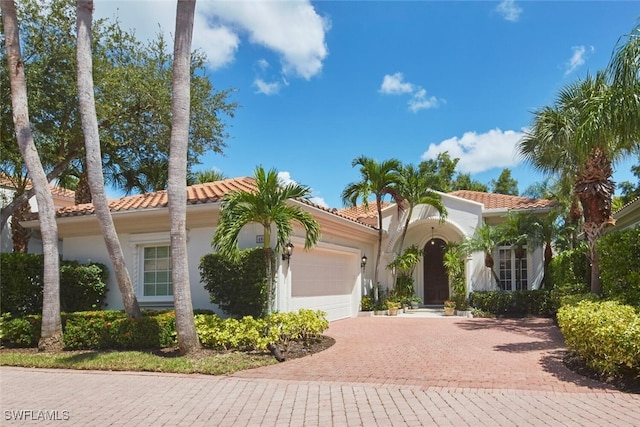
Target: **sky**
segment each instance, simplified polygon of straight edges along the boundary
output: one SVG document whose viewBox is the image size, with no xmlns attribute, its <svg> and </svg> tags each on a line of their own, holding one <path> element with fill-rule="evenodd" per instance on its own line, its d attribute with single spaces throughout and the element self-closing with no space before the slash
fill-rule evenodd
<svg viewBox="0 0 640 427">
<path fill-rule="evenodd" d="M 457 170 L 487 185 L 506 168 L 510 168 L 522 191 L 545 178 L 517 155 L 516 144 L 531 124 L 534 110 L 552 104 L 561 88 L 606 67 L 619 37 L 629 33 L 640 16 L 640 1 L 310 1 L 306 0 L 228 1 L 199 0 L 196 5 L 193 46 L 207 53 L 207 72 L 216 90 L 234 89 L 229 100 L 240 104 L 233 118 L 225 119 L 230 137 L 223 154 L 207 154 L 195 170 L 216 168 L 228 177 L 251 176 L 258 165 L 278 171 L 285 182 L 291 180 L 311 188 L 314 202 L 329 207 L 342 207 L 341 193 L 348 184 L 362 179 L 358 168 L 352 167 L 352 161 L 362 155 L 381 161 L 393 158 L 416 165 L 445 151 L 459 160 Z M 132 29 L 140 40 L 149 40 L 160 30 L 170 38 L 175 28 L 175 0 L 96 1 L 94 17 L 118 18 L 125 29 Z M 629 168 L 639 160 L 633 157 L 617 165 L 613 181 L 636 181 Z"/>
</svg>

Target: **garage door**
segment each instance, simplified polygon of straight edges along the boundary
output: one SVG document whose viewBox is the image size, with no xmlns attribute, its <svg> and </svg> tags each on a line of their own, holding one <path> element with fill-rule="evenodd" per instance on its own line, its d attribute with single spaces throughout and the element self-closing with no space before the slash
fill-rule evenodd
<svg viewBox="0 0 640 427">
<path fill-rule="evenodd" d="M 291 296 L 289 308 L 293 311 L 303 308 L 326 311 L 329 321 L 357 316 L 359 291 L 358 283 L 359 277 L 358 258 L 356 254 L 345 252 L 316 248 L 311 251 L 297 251 L 290 263 L 291 285 Z"/>
</svg>

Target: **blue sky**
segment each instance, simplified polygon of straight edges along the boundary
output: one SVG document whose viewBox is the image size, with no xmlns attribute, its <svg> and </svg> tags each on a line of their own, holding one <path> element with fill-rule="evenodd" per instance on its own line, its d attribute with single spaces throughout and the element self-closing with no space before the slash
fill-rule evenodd
<svg viewBox="0 0 640 427">
<path fill-rule="evenodd" d="M 640 1 L 316 1 L 197 1 L 194 46 L 207 52 L 209 77 L 217 89 L 236 89 L 231 99 L 239 103 L 235 118 L 227 120 L 230 137 L 224 156 L 213 154 L 205 156 L 200 169 L 216 168 L 229 177 L 250 176 L 258 164 L 279 170 L 283 177 L 311 187 L 316 202 L 331 207 L 342 207 L 340 195 L 346 185 L 361 178 L 350 163 L 362 154 L 380 161 L 392 158 L 415 165 L 444 151 L 460 159 L 457 169 L 488 185 L 506 167 L 510 168 L 522 191 L 544 177 L 518 159 L 513 148 L 531 122 L 533 110 L 552 103 L 560 88 L 606 66 L 618 39 L 629 32 L 640 15 Z M 175 1 L 142 0 L 129 2 L 96 0 L 96 17 L 118 17 L 125 28 L 133 28 L 140 39 L 152 37 L 159 27 L 168 34 L 174 31 Z M 634 180 L 629 169 L 638 159 L 631 159 L 616 166 L 615 181 Z"/>
</svg>

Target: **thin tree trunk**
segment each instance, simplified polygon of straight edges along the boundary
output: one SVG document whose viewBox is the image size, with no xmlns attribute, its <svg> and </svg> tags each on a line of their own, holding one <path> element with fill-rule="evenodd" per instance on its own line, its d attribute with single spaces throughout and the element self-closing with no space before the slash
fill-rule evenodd
<svg viewBox="0 0 640 427">
<path fill-rule="evenodd" d="M 14 211 L 14 213 L 11 218 L 11 227 L 13 246 L 13 251 L 19 253 L 27 253 L 30 238 L 32 233 L 30 229 L 25 228 L 19 223 L 24 220 L 27 214 L 31 213 L 30 205 L 28 201 Z"/>
<path fill-rule="evenodd" d="M 3 230 L 7 223 L 9 218 L 17 208 L 18 210 L 22 204 L 27 202 L 32 197 L 35 195 L 35 190 L 32 186 L 32 188 L 14 197 L 11 203 L 0 210 L 0 232 Z M 68 165 L 70 160 L 66 160 L 57 165 L 54 169 L 47 174 L 46 178 L 48 183 L 58 176 Z"/>
<path fill-rule="evenodd" d="M 382 200 L 377 198 L 376 203 L 378 218 L 378 240 L 376 260 L 374 268 L 373 286 L 376 291 L 374 291 L 374 298 L 376 301 L 380 298 L 377 291 L 378 285 L 378 274 L 381 257 L 382 247 L 381 249 L 383 231 L 382 226 L 383 226 L 381 213 L 382 207 Z"/>
<path fill-rule="evenodd" d="M 38 346 L 40 351 L 57 351 L 63 348 L 61 320 L 60 315 L 58 233 L 52 194 L 34 142 L 29 120 L 27 90 L 24 72 L 24 65 L 21 58 L 18 25 L 14 0 L 1 0 L 0 7 L 3 18 L 5 40 L 11 89 L 11 98 L 16 136 L 20 151 L 32 182 L 38 205 L 43 244 L 44 262 L 43 310 L 42 315 L 41 337 Z"/>
<path fill-rule="evenodd" d="M 125 261 L 124 256 L 113 221 L 105 192 L 102 168 L 102 161 L 95 104 L 92 71 L 91 39 L 93 0 L 77 0 L 77 33 L 78 93 L 83 132 L 85 137 L 86 166 L 94 207 L 114 270 L 126 313 L 130 317 L 142 317 L 141 313 Z"/>
<path fill-rule="evenodd" d="M 171 243 L 172 275 L 178 344 L 181 354 L 193 353 L 201 347 L 195 327 L 193 309 L 191 297 L 188 264 L 186 230 L 186 207 L 187 193 L 186 189 L 188 138 L 189 134 L 190 106 L 190 57 L 194 18 L 195 0 L 178 0 L 176 16 L 173 74 L 172 113 L 168 183 L 168 192 L 171 229 Z"/>
</svg>

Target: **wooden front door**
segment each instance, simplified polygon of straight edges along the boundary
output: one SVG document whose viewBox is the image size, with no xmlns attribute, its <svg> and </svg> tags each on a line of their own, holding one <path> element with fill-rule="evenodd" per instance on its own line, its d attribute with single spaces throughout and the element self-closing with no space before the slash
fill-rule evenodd
<svg viewBox="0 0 640 427">
<path fill-rule="evenodd" d="M 445 248 L 445 242 L 441 239 L 436 238 L 431 240 L 425 245 L 423 262 L 424 266 L 424 304 L 441 304 L 449 298 L 449 292 L 448 277 L 443 263 L 443 259 Z"/>
</svg>

